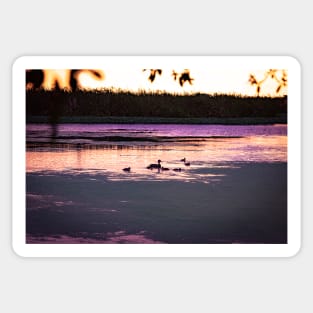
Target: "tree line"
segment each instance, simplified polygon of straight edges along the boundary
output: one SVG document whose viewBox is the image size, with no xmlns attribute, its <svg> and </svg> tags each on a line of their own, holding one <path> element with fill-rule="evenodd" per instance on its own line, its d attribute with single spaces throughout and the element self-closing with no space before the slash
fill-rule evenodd
<svg viewBox="0 0 313 313">
<path fill-rule="evenodd" d="M 99 116 L 160 117 L 193 118 L 202 117 L 275 117 L 287 114 L 287 96 L 271 98 L 272 97 L 254 97 L 235 95 L 226 95 L 220 94 L 212 95 L 199 93 L 179 95 L 162 92 L 142 92 L 136 93 L 125 91 L 115 91 L 108 89 L 94 91 L 78 90 L 70 92 L 63 90 L 26 90 L 26 110 L 27 116 L 49 116 L 58 108 L 58 116 Z"/>
</svg>

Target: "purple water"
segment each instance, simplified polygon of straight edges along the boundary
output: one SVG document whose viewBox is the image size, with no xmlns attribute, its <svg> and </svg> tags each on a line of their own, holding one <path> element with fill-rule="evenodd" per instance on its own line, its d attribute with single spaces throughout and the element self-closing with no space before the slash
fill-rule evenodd
<svg viewBox="0 0 313 313">
<path fill-rule="evenodd" d="M 26 233 L 27 243 L 77 243 L 81 244 L 104 243 L 287 243 L 287 125 L 232 126 L 214 125 L 184 125 L 66 124 L 58 126 L 58 136 L 54 141 L 51 137 L 51 130 L 48 124 L 27 125 L 26 178 Z M 170 170 L 148 170 L 146 166 L 158 160 L 162 160 L 162 165 Z M 124 167 L 132 167 L 130 172 L 123 172 Z M 185 165 L 181 158 L 186 158 L 190 165 Z M 175 168 L 182 168 L 178 173 Z"/>
<path fill-rule="evenodd" d="M 287 136 L 287 125 L 202 125 L 192 125 L 170 124 L 85 124 L 60 124 L 58 130 L 60 136 L 80 136 L 84 137 L 88 135 L 95 136 L 108 136 L 112 135 L 127 136 L 133 136 L 138 137 L 142 135 L 149 137 L 156 136 L 183 137 L 185 136 L 189 137 L 226 136 Z M 27 127 L 27 139 L 36 138 L 45 136 L 49 137 L 51 132 L 50 125 L 46 124 L 29 124 Z"/>
<path fill-rule="evenodd" d="M 287 162 L 287 125 L 230 126 L 220 125 L 174 125 L 110 124 L 64 124 L 58 126 L 58 137 L 52 145 L 50 124 L 32 124 L 27 126 L 27 172 L 52 171 L 79 173 L 85 172 L 104 173 L 113 180 L 157 180 L 162 179 L 203 180 L 202 169 L 227 163 L 231 166 L 237 162 Z M 158 159 L 162 160 L 162 166 L 170 170 L 162 172 L 147 171 L 146 167 L 151 163 L 156 163 Z M 191 164 L 188 168 L 180 160 L 185 157 Z M 131 167 L 132 176 L 121 170 L 127 167 Z M 173 172 L 173 168 L 181 168 L 182 172 Z"/>
</svg>

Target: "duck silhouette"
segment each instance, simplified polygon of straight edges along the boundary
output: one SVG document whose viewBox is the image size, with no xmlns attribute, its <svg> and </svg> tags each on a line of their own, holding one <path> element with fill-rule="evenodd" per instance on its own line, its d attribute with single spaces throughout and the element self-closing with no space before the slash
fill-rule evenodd
<svg viewBox="0 0 313 313">
<path fill-rule="evenodd" d="M 122 171 L 129 172 L 131 171 L 131 167 L 127 167 L 122 169 L 124 170 Z"/>
<path fill-rule="evenodd" d="M 185 167 L 186 166 L 190 166 L 190 162 L 186 162 L 186 158 L 185 157 L 179 161 L 184 162 Z"/>
<path fill-rule="evenodd" d="M 183 169 L 179 168 L 174 168 L 173 171 L 178 172 L 179 172 Z"/>
<path fill-rule="evenodd" d="M 169 171 L 170 169 L 165 167 L 161 167 L 161 170 L 164 171 Z"/>
<path fill-rule="evenodd" d="M 149 169 L 160 169 L 161 167 L 161 162 L 163 161 L 160 160 L 159 159 L 157 164 L 151 164 L 146 168 Z"/>
</svg>

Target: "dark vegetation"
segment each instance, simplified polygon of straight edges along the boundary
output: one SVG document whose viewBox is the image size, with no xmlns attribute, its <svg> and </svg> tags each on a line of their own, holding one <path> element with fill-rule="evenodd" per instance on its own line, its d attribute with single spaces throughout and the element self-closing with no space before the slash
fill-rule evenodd
<svg viewBox="0 0 313 313">
<path fill-rule="evenodd" d="M 181 95 L 162 92 L 152 93 L 143 92 L 135 93 L 125 91 L 101 90 L 94 91 L 77 90 L 72 92 L 61 90 L 42 90 L 44 89 L 35 90 L 31 89 L 26 91 L 26 112 L 28 121 L 35 117 L 44 116 L 48 117 L 57 109 L 59 117 L 96 117 L 106 118 L 115 117 L 172 118 L 182 118 L 186 119 L 199 118 L 267 118 L 287 117 L 287 96 L 271 98 L 272 97 L 252 97 L 236 95 L 227 95 L 189 94 Z"/>
</svg>

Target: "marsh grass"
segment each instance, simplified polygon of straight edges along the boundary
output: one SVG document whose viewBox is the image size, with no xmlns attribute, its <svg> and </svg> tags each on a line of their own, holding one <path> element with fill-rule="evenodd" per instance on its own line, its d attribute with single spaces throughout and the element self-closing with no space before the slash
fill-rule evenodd
<svg viewBox="0 0 313 313">
<path fill-rule="evenodd" d="M 238 95 L 215 94 L 211 95 L 198 93 L 196 94 L 173 94 L 160 91 L 154 92 L 150 92 L 140 91 L 136 93 L 122 90 L 105 89 L 92 91 L 82 90 L 71 92 L 64 90 L 26 90 L 26 108 L 27 118 L 39 116 L 47 116 L 51 115 L 51 111 L 57 104 L 60 109 L 60 116 L 72 118 L 75 117 L 89 117 L 108 118 L 112 117 L 165 118 L 182 118 L 186 119 L 199 118 L 274 118 L 286 116 L 287 112 L 287 96 L 279 97 L 254 97 Z"/>
</svg>

